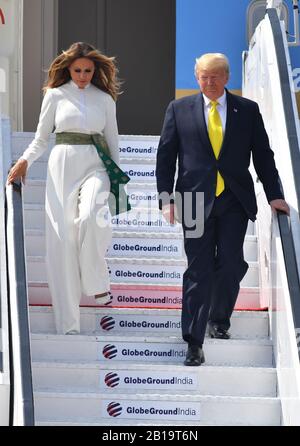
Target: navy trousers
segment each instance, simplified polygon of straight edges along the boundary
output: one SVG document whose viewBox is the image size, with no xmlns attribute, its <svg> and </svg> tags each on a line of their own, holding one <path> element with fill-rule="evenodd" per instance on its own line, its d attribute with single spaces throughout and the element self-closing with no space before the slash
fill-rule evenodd
<svg viewBox="0 0 300 446">
<path fill-rule="evenodd" d="M 182 331 L 183 340 L 196 345 L 202 346 L 204 340 L 207 323 L 214 324 L 228 331 L 230 325 L 230 320 L 238 295 L 241 281 L 248 269 L 248 264 L 244 261 L 243 248 L 248 222 L 248 217 L 242 206 L 230 190 L 226 188 L 223 193 L 215 199 L 211 212 L 204 225 L 203 235 L 199 238 L 187 238 L 185 229 L 183 226 L 184 238 L 184 244 L 188 265 L 183 277 Z"/>
</svg>

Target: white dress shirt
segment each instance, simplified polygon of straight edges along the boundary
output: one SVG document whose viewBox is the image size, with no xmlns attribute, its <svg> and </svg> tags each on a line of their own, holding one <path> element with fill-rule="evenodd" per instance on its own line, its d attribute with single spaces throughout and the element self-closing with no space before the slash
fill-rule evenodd
<svg viewBox="0 0 300 446">
<path fill-rule="evenodd" d="M 217 108 L 218 111 L 221 119 L 223 132 L 223 137 L 225 134 L 226 123 L 227 115 L 227 100 L 226 91 L 224 91 L 223 95 L 219 98 L 217 100 L 218 103 Z M 208 97 L 203 94 L 204 102 L 204 111 L 207 128 L 208 128 L 208 117 L 209 111 L 211 107 L 211 101 Z"/>
<path fill-rule="evenodd" d="M 47 148 L 49 137 L 51 133 L 72 132 L 92 134 L 99 133 L 105 137 L 110 150 L 111 158 L 119 165 L 119 152 L 118 131 L 116 117 L 116 105 L 111 96 L 96 87 L 91 83 L 81 90 L 71 79 L 68 83 L 56 88 L 49 88 L 44 96 L 38 125 L 34 140 L 24 152 L 21 158 L 26 159 L 29 167 L 36 159 L 40 157 Z"/>
</svg>

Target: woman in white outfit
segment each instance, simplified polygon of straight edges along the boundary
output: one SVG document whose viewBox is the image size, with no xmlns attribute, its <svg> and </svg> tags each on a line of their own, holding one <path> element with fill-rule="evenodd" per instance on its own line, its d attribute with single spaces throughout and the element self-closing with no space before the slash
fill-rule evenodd
<svg viewBox="0 0 300 446">
<path fill-rule="evenodd" d="M 80 332 L 80 318 L 79 305 L 82 293 L 89 296 L 93 295 L 101 306 L 109 301 L 109 272 L 104 257 L 111 241 L 112 231 L 110 226 L 107 200 L 109 196 L 111 183 L 107 168 L 103 161 L 101 152 L 89 135 L 98 136 L 107 142 L 109 158 L 105 157 L 107 163 L 119 163 L 118 134 L 115 103 L 118 93 L 118 84 L 114 59 L 106 57 L 90 45 L 83 43 L 75 43 L 55 59 L 50 67 L 38 125 L 35 138 L 11 170 L 8 177 L 8 184 L 21 177 L 24 181 L 28 167 L 47 149 L 50 134 L 55 128 L 56 144 L 50 154 L 48 165 L 46 191 L 46 260 L 49 286 L 52 297 L 57 332 L 63 334 L 75 334 Z"/>
</svg>

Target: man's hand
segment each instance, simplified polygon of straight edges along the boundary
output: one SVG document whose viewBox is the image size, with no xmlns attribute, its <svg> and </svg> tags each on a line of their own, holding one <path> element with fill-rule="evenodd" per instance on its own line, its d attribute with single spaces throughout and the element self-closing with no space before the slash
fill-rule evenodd
<svg viewBox="0 0 300 446">
<path fill-rule="evenodd" d="M 164 205 L 162 208 L 162 213 L 166 221 L 172 225 L 176 224 L 175 223 L 175 218 L 174 213 L 175 205 L 173 204 L 167 204 L 169 205 Z"/>
<path fill-rule="evenodd" d="M 280 211 L 281 211 L 287 214 L 288 215 L 290 215 L 290 209 L 288 205 L 285 200 L 281 199 L 276 199 L 271 201 L 270 200 L 270 205 L 273 212 Z"/>
<path fill-rule="evenodd" d="M 27 171 L 28 163 L 25 159 L 19 159 L 14 165 L 9 172 L 7 180 L 8 185 L 14 182 L 16 179 L 21 178 L 24 185 L 25 183 L 25 179 Z"/>
</svg>

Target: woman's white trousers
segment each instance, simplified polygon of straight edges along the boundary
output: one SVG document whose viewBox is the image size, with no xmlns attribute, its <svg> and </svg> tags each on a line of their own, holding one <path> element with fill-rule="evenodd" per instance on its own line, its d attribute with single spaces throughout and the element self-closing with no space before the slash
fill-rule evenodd
<svg viewBox="0 0 300 446">
<path fill-rule="evenodd" d="M 110 223 L 108 207 L 106 203 L 110 189 L 110 181 L 106 171 L 93 145 L 65 145 L 61 144 L 54 147 L 51 152 L 48 164 L 46 192 L 46 259 L 48 282 L 51 294 L 57 332 L 63 334 L 70 332 L 80 332 L 80 315 L 79 306 L 82 293 L 89 296 L 110 291 L 109 273 L 105 259 L 105 255 L 111 240 L 112 232 Z"/>
</svg>

